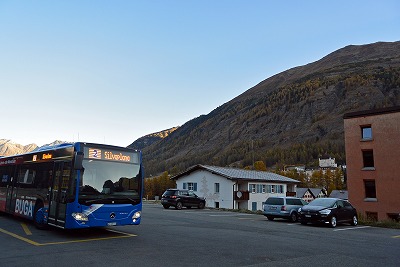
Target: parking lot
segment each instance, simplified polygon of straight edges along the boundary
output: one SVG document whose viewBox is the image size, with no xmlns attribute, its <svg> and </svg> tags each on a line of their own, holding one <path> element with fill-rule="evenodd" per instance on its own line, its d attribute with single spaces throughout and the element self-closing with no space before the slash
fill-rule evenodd
<svg viewBox="0 0 400 267">
<path fill-rule="evenodd" d="M 269 221 L 261 215 L 204 209 L 205 210 L 189 209 L 176 210 L 172 208 L 166 210 L 156 204 L 144 204 L 142 224 L 138 226 L 128 226 L 111 228 L 80 230 L 65 230 L 53 228 L 44 231 L 35 229 L 30 222 L 6 215 L 0 215 L 0 240 L 1 244 L 0 266 L 23 266 L 30 265 L 51 266 L 55 264 L 62 266 L 80 265 L 85 266 L 180 266 L 184 265 L 199 266 L 283 266 L 287 265 L 304 266 L 316 265 L 331 266 L 398 266 L 400 262 L 400 231 L 395 229 L 374 228 L 360 225 L 356 227 L 341 225 L 334 229 L 322 226 L 303 225 L 282 220 Z"/>
</svg>

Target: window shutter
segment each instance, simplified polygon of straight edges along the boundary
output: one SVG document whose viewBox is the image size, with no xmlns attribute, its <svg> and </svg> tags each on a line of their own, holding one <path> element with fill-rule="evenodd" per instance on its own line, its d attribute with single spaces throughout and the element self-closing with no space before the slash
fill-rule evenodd
<svg viewBox="0 0 400 267">
<path fill-rule="evenodd" d="M 197 192 L 197 183 L 194 183 L 194 190 L 192 190 Z"/>
<path fill-rule="evenodd" d="M 183 183 L 183 189 L 187 189 L 187 183 Z"/>
</svg>

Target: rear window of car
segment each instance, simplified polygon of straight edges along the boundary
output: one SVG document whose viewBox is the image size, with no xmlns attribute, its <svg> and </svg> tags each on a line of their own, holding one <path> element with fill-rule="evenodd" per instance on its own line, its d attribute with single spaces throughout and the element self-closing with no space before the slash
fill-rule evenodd
<svg viewBox="0 0 400 267">
<path fill-rule="evenodd" d="M 287 206 L 288 205 L 303 205 L 300 199 L 286 199 Z"/>
<path fill-rule="evenodd" d="M 179 192 L 175 190 L 168 190 L 166 191 L 165 191 L 163 195 L 168 196 L 172 196 L 176 194 L 176 192 Z"/>
<path fill-rule="evenodd" d="M 283 198 L 268 198 L 265 203 L 265 204 L 272 205 L 284 205 L 284 201 Z"/>
</svg>

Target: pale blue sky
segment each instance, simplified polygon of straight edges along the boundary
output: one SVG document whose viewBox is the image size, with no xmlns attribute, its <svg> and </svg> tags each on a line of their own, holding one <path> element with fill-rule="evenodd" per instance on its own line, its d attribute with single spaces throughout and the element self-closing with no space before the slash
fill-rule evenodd
<svg viewBox="0 0 400 267">
<path fill-rule="evenodd" d="M 0 138 L 9 139 L 24 145 L 31 143 L 42 145 L 56 140 L 96 142 L 122 146 L 127 146 L 141 136 L 183 124 L 189 120 L 212 111 L 268 77 L 293 67 L 307 64 L 347 45 L 400 40 L 400 1 L 395 0 L 363 1 L 287 1 L 223 0 L 103 1 L 99 0 L 85 1 L 11 1 L 0 0 L 0 101 L 1 105 Z"/>
</svg>

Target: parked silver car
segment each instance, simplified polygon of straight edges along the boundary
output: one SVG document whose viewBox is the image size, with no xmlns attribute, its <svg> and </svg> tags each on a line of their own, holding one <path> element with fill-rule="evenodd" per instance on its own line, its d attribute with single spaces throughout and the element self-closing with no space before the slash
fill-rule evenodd
<svg viewBox="0 0 400 267">
<path fill-rule="evenodd" d="M 300 198 L 292 197 L 269 197 L 264 204 L 263 211 L 263 215 L 267 217 L 269 221 L 275 218 L 285 218 L 295 223 L 298 219 L 298 209 L 309 203 Z"/>
</svg>

